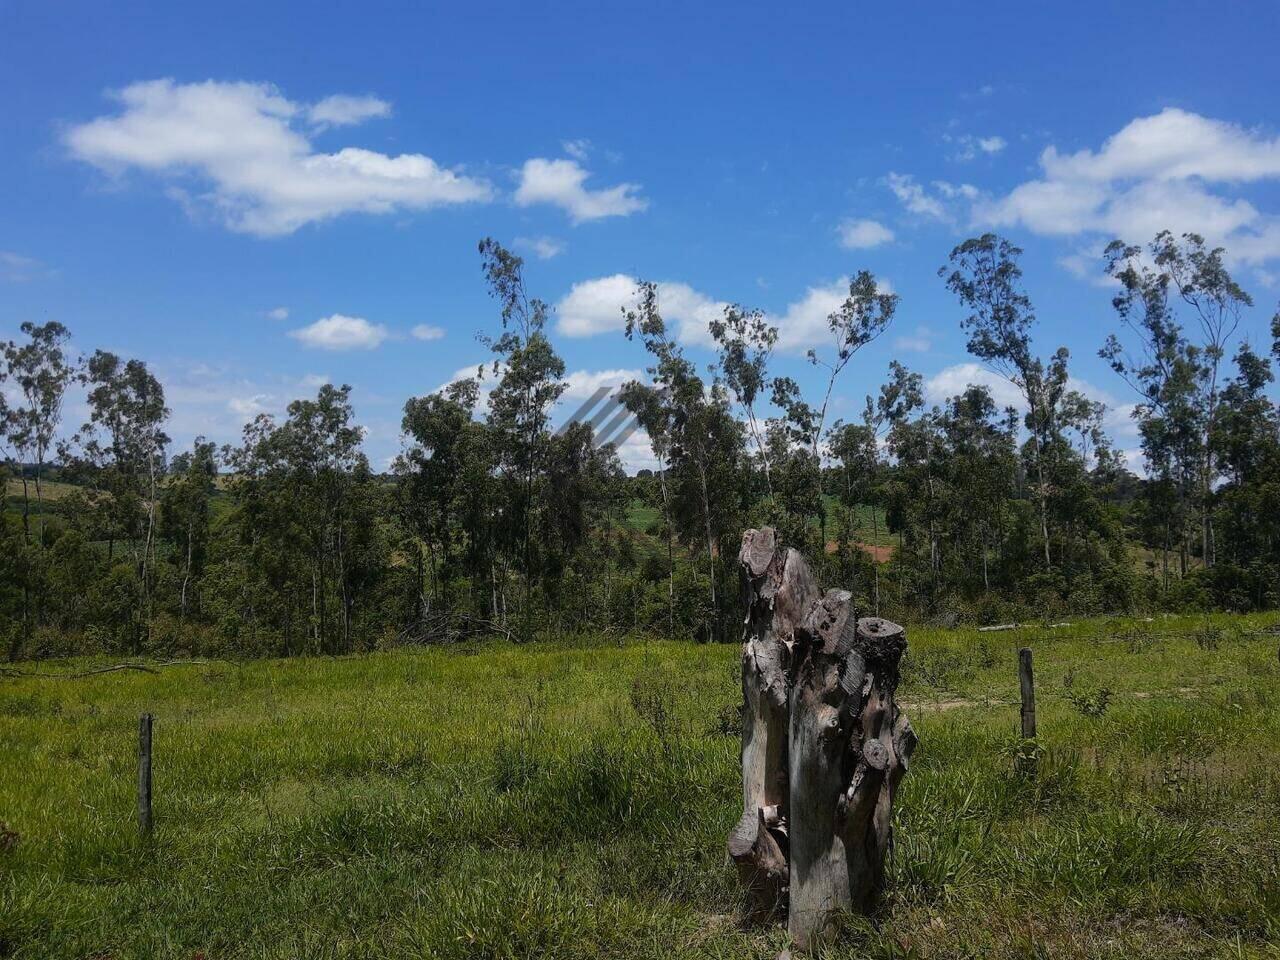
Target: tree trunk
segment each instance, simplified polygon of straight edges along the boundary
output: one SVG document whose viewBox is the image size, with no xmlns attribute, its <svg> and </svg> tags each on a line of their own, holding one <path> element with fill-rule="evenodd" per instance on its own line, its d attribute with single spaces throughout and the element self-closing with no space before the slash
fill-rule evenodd
<svg viewBox="0 0 1280 960">
<path fill-rule="evenodd" d="M 895 703 L 899 661 L 907 645 L 904 628 L 880 618 L 857 619 L 850 593 L 831 589 L 812 609 L 796 635 L 796 674 L 791 696 L 789 753 L 792 815 L 790 829 L 791 868 L 789 933 L 803 947 L 826 939 L 836 912 L 870 912 L 883 885 L 884 867 L 890 840 L 893 796 L 915 745 L 915 734 Z"/>
<path fill-rule="evenodd" d="M 787 881 L 788 733 L 789 658 L 795 631 L 820 591 L 808 564 L 796 550 L 779 548 L 773 528 L 745 531 L 739 556 L 747 613 L 742 656 L 743 714 L 742 723 L 743 815 L 727 841 L 729 852 L 748 891 L 750 912 L 758 917 L 772 913 L 784 904 Z"/>
<path fill-rule="evenodd" d="M 881 888 L 890 838 L 893 796 L 915 745 L 915 734 L 894 700 L 906 638 L 904 629 L 880 618 L 857 618 L 850 592 L 832 589 L 822 597 L 809 565 L 796 550 L 780 548 L 772 528 L 746 531 L 739 556 L 747 609 L 743 657 L 743 815 L 729 837 L 728 850 L 748 891 L 750 913 L 758 917 L 789 906 L 789 931 L 801 947 L 822 941 L 838 911 L 870 911 Z"/>
</svg>

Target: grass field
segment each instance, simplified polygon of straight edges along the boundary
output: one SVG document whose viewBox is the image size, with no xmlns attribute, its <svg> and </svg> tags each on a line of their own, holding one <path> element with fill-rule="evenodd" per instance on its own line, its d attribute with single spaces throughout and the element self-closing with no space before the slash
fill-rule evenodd
<svg viewBox="0 0 1280 960">
<path fill-rule="evenodd" d="M 736 737 L 723 731 L 725 707 L 737 703 L 736 648 L 636 642 L 619 645 L 549 645 L 410 650 L 350 658 L 175 665 L 75 679 L 0 678 L 0 944 L 0 956 L 65 958 L 524 957 L 774 957 L 787 943 L 780 929 L 742 927 L 735 883 L 724 863 L 723 839 L 741 810 Z M 852 921 L 833 957 L 1277 957 L 1280 926 L 1280 663 L 1269 617 L 1078 622 L 1074 627 L 989 633 L 914 629 L 901 692 L 922 741 L 900 795 L 890 896 L 876 924 Z M 1035 779 L 1016 776 L 1016 648 L 1035 648 L 1042 755 Z M 149 844 L 138 840 L 134 816 L 137 716 L 155 712 L 155 833 Z M 46 673 L 84 670 L 107 660 L 31 666 Z"/>
</svg>

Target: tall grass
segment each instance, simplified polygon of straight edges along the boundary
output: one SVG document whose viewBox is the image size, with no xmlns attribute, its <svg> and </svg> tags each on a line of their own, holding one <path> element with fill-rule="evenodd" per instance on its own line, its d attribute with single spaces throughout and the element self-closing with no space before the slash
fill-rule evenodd
<svg viewBox="0 0 1280 960">
<path fill-rule="evenodd" d="M 401 651 L 356 658 L 177 665 L 149 674 L 116 673 L 76 680 L 0 680 L 0 888 L 0 957 L 225 958 L 344 957 L 775 957 L 786 941 L 781 930 L 742 924 L 736 882 L 724 863 L 723 840 L 741 809 L 737 746 L 723 715 L 737 699 L 736 648 L 641 642 Z M 888 901 L 873 923 L 852 918 L 832 957 L 1274 956 L 1280 929 L 1280 724 L 1274 708 L 1280 665 L 1259 620 L 1219 618 L 1214 644 L 1199 618 L 1140 625 L 1099 621 L 1003 634 L 915 629 L 902 692 L 922 741 L 900 795 Z M 1035 646 L 1042 755 L 1034 778 L 1016 772 L 1016 648 Z M 143 710 L 155 713 L 155 834 L 144 843 L 134 825 L 136 718 Z M 1067 691 L 1105 687 L 1114 695 L 1101 715 L 1081 713 Z M 1149 641 L 1131 644 L 1123 634 L 1140 629 Z"/>
</svg>

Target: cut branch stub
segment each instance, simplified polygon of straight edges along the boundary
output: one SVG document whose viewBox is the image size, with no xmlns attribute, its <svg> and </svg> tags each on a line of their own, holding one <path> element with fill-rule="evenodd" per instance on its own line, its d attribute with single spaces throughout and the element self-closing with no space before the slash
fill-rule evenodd
<svg viewBox="0 0 1280 960">
<path fill-rule="evenodd" d="M 796 629 L 819 592 L 816 581 L 804 557 L 792 549 L 779 549 L 773 528 L 745 532 L 739 556 L 745 605 L 747 611 L 742 652 L 743 714 L 742 732 L 743 814 L 728 838 L 728 850 L 748 891 L 752 914 L 769 914 L 784 904 L 788 873 L 787 864 L 789 795 L 787 752 L 791 649 Z"/>
</svg>

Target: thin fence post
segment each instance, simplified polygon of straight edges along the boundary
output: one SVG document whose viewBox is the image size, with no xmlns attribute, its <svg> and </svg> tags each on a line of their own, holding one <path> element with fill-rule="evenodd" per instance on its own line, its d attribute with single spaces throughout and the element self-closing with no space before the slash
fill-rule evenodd
<svg viewBox="0 0 1280 960">
<path fill-rule="evenodd" d="M 1021 735 L 1023 740 L 1034 740 L 1036 736 L 1036 719 L 1032 659 L 1032 652 L 1030 648 L 1024 647 L 1019 650 L 1019 666 L 1021 697 Z"/>
<path fill-rule="evenodd" d="M 151 833 L 153 824 L 152 807 L 152 738 L 153 716 L 149 713 L 145 713 L 140 716 L 139 733 L 138 796 L 138 819 L 140 832 L 145 836 Z"/>
</svg>

